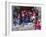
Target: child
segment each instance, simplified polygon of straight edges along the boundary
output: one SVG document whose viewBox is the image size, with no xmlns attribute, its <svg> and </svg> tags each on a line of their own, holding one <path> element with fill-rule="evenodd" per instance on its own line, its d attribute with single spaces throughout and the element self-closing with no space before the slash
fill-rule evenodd
<svg viewBox="0 0 46 37">
<path fill-rule="evenodd" d="M 35 20 L 34 24 L 35 30 L 38 29 L 40 30 L 41 29 L 40 22 L 39 20 Z"/>
</svg>

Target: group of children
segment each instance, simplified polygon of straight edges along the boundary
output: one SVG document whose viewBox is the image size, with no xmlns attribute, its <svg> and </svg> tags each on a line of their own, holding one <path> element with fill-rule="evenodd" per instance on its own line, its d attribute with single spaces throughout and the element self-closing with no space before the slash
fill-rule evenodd
<svg viewBox="0 0 46 37">
<path fill-rule="evenodd" d="M 33 7 L 31 10 L 28 8 L 26 8 L 22 9 L 22 7 L 17 15 L 17 18 L 16 16 L 14 21 L 15 25 L 17 24 L 22 25 L 20 24 L 24 23 L 24 25 L 29 25 L 26 23 L 33 23 L 34 24 L 33 28 L 34 26 L 35 30 L 37 29 L 41 29 L 41 21 L 38 17 L 38 10 L 36 8 L 36 11 Z"/>
</svg>

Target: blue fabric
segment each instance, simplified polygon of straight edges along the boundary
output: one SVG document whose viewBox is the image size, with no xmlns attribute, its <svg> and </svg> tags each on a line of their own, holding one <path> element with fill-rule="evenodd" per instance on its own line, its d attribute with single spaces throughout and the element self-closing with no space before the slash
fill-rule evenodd
<svg viewBox="0 0 46 37">
<path fill-rule="evenodd" d="M 22 17 L 22 21 L 25 23 L 29 23 L 30 21 L 30 17 L 24 16 L 26 17 Z"/>
</svg>

